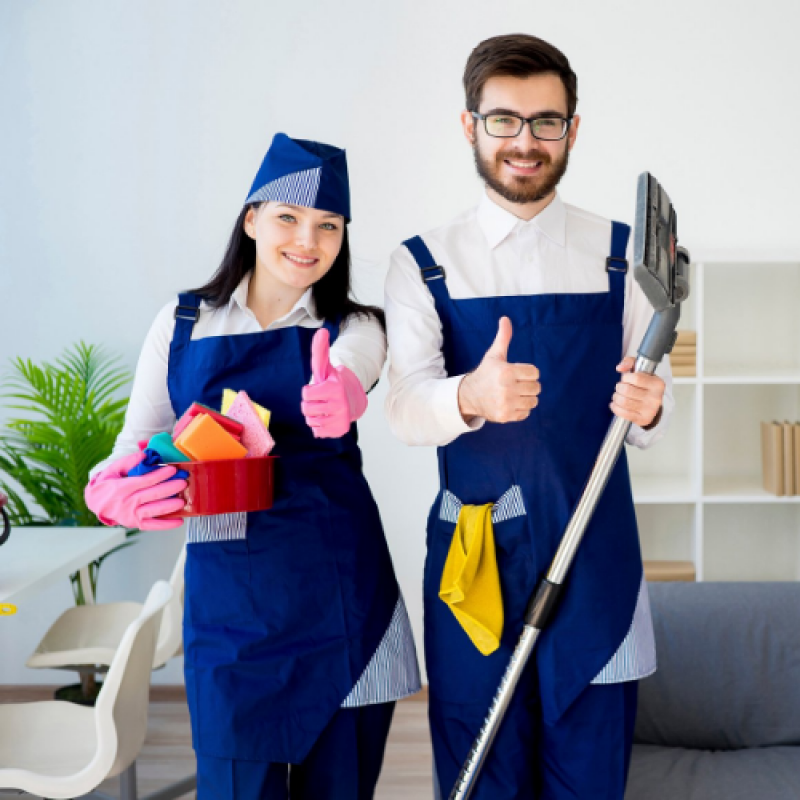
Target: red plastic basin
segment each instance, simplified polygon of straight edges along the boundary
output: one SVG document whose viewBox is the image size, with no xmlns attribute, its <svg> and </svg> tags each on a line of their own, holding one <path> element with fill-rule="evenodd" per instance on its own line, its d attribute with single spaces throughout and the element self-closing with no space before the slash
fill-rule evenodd
<svg viewBox="0 0 800 800">
<path fill-rule="evenodd" d="M 171 465 L 189 473 L 187 488 L 179 496 L 185 500 L 184 510 L 162 517 L 169 519 L 239 512 L 259 511 L 268 509 L 272 506 L 274 489 L 274 456 L 177 463 Z"/>
</svg>

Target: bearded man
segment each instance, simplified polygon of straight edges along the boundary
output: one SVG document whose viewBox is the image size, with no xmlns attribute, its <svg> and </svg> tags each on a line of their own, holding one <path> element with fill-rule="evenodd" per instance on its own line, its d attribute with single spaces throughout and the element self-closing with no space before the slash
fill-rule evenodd
<svg viewBox="0 0 800 800">
<path fill-rule="evenodd" d="M 387 415 L 394 433 L 409 445 L 437 445 L 440 486 L 429 517 L 424 578 L 425 652 L 430 694 L 429 715 L 439 793 L 446 798 L 480 728 L 520 634 L 526 604 L 550 563 L 614 414 L 632 421 L 627 443 L 644 449 L 662 437 L 674 404 L 667 361 L 652 376 L 633 372 L 634 356 L 653 312 L 632 276 L 626 258 L 629 228 L 564 203 L 556 190 L 578 136 L 577 79 L 563 52 L 534 36 L 509 34 L 482 41 L 469 56 L 464 75 L 466 106 L 460 118 L 485 190 L 478 205 L 445 225 L 407 241 L 393 253 L 386 285 L 386 311 L 391 362 Z M 653 634 L 627 465 L 623 452 L 586 531 L 554 619 L 538 640 L 473 794 L 474 800 L 539 799 L 623 800 L 636 710 L 637 681 L 656 670 Z"/>
</svg>

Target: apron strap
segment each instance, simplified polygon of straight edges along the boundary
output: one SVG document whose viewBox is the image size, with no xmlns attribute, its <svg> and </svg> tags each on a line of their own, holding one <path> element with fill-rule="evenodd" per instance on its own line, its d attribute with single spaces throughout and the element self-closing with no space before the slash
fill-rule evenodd
<svg viewBox="0 0 800 800">
<path fill-rule="evenodd" d="M 402 243 L 409 251 L 419 267 L 422 279 L 426 284 L 434 299 L 437 311 L 441 311 L 441 306 L 450 302 L 450 296 L 447 287 L 444 267 L 437 265 L 429 249 L 420 236 L 415 236 Z"/>
<path fill-rule="evenodd" d="M 173 345 L 181 345 L 188 344 L 191 339 L 193 328 L 199 318 L 200 312 L 200 305 L 202 298 L 200 295 L 192 293 L 180 293 L 178 300 L 178 304 L 175 310 L 175 330 L 173 336 Z"/>
<path fill-rule="evenodd" d="M 606 268 L 609 278 L 609 290 L 619 310 L 621 321 L 624 308 L 626 279 L 628 268 L 626 253 L 631 228 L 624 223 L 612 221 L 610 254 L 606 261 Z"/>
</svg>

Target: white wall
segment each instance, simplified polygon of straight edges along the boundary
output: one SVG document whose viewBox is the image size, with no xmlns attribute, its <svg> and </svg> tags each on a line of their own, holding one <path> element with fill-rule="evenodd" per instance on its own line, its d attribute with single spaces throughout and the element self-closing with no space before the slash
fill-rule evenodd
<svg viewBox="0 0 800 800">
<path fill-rule="evenodd" d="M 581 133 L 562 192 L 568 201 L 608 216 L 631 220 L 637 174 L 646 168 L 663 180 L 679 210 L 681 240 L 696 252 L 740 251 L 780 254 L 800 252 L 797 190 L 800 168 L 794 145 L 800 124 L 796 35 L 800 14 L 795 0 L 765 0 L 757 5 L 729 0 L 562 2 L 443 0 L 259 2 L 255 0 L 131 2 L 104 0 L 0 0 L 0 366 L 13 356 L 49 358 L 77 339 L 104 343 L 132 367 L 150 320 L 177 289 L 200 283 L 214 270 L 235 216 L 274 131 L 347 146 L 354 202 L 352 233 L 362 299 L 379 302 L 387 255 L 402 239 L 440 223 L 476 201 L 479 188 L 457 118 L 462 107 L 461 74 L 471 48 L 488 35 L 519 31 L 538 34 L 565 50 L 579 76 Z M 421 641 L 421 580 L 425 514 L 435 491 L 435 453 L 408 449 L 393 440 L 382 417 L 383 385 L 376 391 L 361 431 L 368 476 L 381 508 L 401 582 Z M 21 661 L 69 598 L 68 587 L 57 587 L 0 624 L 0 682 L 60 681 L 58 674 L 28 674 Z M 100 599 L 141 598 L 154 578 L 168 576 L 179 540 L 150 534 L 134 547 L 108 561 L 101 574 Z M 177 663 L 155 678 L 170 683 L 181 679 Z M 741 132 L 755 118 L 764 134 L 748 137 Z"/>
</svg>

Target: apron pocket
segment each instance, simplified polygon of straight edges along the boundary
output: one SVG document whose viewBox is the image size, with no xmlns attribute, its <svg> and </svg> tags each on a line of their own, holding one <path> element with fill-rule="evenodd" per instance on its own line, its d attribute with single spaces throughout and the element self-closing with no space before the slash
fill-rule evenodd
<svg viewBox="0 0 800 800">
<path fill-rule="evenodd" d="M 440 700 L 465 704 L 476 704 L 487 708 L 519 637 L 519 622 L 528 600 L 534 580 L 528 516 L 520 487 L 514 484 L 492 506 L 492 518 L 505 621 L 499 649 L 486 656 L 481 654 L 454 616 L 452 611 L 439 595 L 444 565 L 463 502 L 448 489 L 443 492 L 438 515 L 433 519 L 425 571 L 425 652 L 431 691 Z"/>
</svg>

